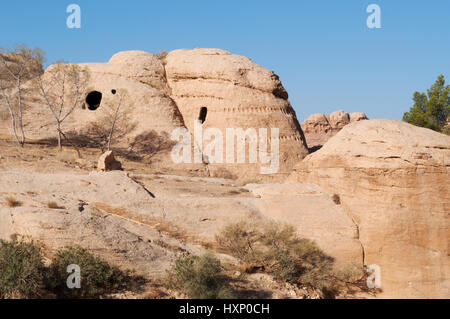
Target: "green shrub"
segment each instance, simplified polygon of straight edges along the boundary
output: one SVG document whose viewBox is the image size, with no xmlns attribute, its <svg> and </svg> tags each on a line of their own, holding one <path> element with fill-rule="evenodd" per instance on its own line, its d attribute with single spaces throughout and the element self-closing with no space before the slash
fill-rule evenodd
<svg viewBox="0 0 450 319">
<path fill-rule="evenodd" d="M 229 278 L 223 274 L 223 269 L 219 260 L 211 253 L 207 253 L 202 256 L 193 256 L 183 255 L 178 257 L 175 262 L 172 269 L 174 277 L 174 283 L 175 287 L 181 290 L 191 298 L 200 299 L 226 299 L 233 298 L 233 293 L 229 286 Z"/>
<path fill-rule="evenodd" d="M 271 222 L 262 227 L 262 231 L 252 230 L 254 228 L 245 223 L 239 223 L 226 226 L 224 229 L 216 238 L 219 244 L 228 252 L 247 264 L 251 260 L 254 262 L 262 263 L 265 272 L 272 274 L 276 279 L 298 285 L 307 285 L 320 290 L 330 290 L 333 283 L 333 258 L 328 256 L 319 249 L 313 241 L 297 237 L 295 230 L 293 226 Z"/>
<path fill-rule="evenodd" d="M 216 240 L 221 247 L 246 263 L 256 263 L 261 257 L 255 246 L 259 241 L 261 234 L 251 224 L 244 222 L 238 222 L 240 223 L 230 224 L 224 228 L 221 233 L 216 236 Z"/>
<path fill-rule="evenodd" d="M 118 267 L 112 266 L 100 258 L 93 255 L 85 249 L 81 247 L 76 246 L 66 248 L 58 251 L 50 267 L 46 281 L 47 288 L 55 293 L 61 298 L 93 298 L 108 293 L 119 291 L 128 288 L 132 281 L 132 277 L 130 275 L 130 271 L 121 271 Z M 79 265 L 81 272 L 81 288 L 68 289 L 67 285 L 67 279 L 70 275 L 67 271 L 67 267 L 72 264 Z"/>
<path fill-rule="evenodd" d="M 414 104 L 413 105 L 408 112 L 404 113 L 403 120 L 404 121 L 417 126 L 424 127 L 440 132 L 448 133 L 448 129 L 444 129 L 450 116 L 450 85 L 445 85 L 445 79 L 443 74 L 441 74 L 427 92 L 414 92 L 413 97 Z"/>
<path fill-rule="evenodd" d="M 269 223 L 264 230 L 261 240 L 267 248 L 266 259 L 266 263 L 273 266 L 268 268 L 275 278 L 280 278 L 291 283 L 301 285 L 308 285 L 321 290 L 327 288 L 333 281 L 332 276 L 333 272 L 332 268 L 334 260 L 325 254 L 317 247 L 315 243 L 307 239 L 297 238 L 294 227 L 287 225 L 283 225 L 276 223 Z"/>
<path fill-rule="evenodd" d="M 21 241 L 6 241 L 0 240 L 0 298 L 36 298 L 41 296 L 42 290 L 42 283 L 44 275 L 44 266 L 40 249 L 32 243 L 28 243 Z"/>
<path fill-rule="evenodd" d="M 299 276 L 298 269 L 295 258 L 286 250 L 276 251 L 274 255 L 274 260 L 276 262 L 272 268 L 272 272 L 275 278 L 279 280 L 285 281 L 289 283 L 295 284 Z"/>
</svg>

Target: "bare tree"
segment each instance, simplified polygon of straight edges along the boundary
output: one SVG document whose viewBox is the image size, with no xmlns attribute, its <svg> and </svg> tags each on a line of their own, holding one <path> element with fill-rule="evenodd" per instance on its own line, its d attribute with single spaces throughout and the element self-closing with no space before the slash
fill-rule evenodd
<svg viewBox="0 0 450 319">
<path fill-rule="evenodd" d="M 105 145 L 107 150 L 109 151 L 113 142 L 113 139 L 122 137 L 134 129 L 135 125 L 131 123 L 129 116 L 130 110 L 133 106 L 129 98 L 128 92 L 124 89 L 121 89 L 116 91 L 113 98 L 105 100 L 102 104 L 102 115 L 99 120 L 92 124 L 89 130 L 89 134 L 94 138 L 98 139 L 102 145 Z"/>
<path fill-rule="evenodd" d="M 30 92 L 29 88 L 25 86 L 25 83 L 37 77 L 43 73 L 43 67 L 44 55 L 43 51 L 37 48 L 31 49 L 24 45 L 19 45 L 12 50 L 4 49 L 0 49 L 0 103 L 5 105 L 8 109 L 11 119 L 11 126 L 14 137 L 18 144 L 23 147 L 25 143 L 25 137 L 23 121 L 24 101 L 24 97 Z M 17 131 L 17 125 L 19 126 L 20 134 L 20 141 Z"/>
<path fill-rule="evenodd" d="M 46 72 L 37 78 L 36 82 L 36 86 L 45 104 L 49 109 L 55 121 L 55 126 L 57 134 L 58 148 L 62 150 L 61 137 L 65 135 L 61 128 L 63 123 L 73 112 L 76 108 L 81 106 L 84 102 L 83 97 L 86 91 L 86 86 L 89 80 L 90 76 L 88 69 L 76 65 L 70 64 L 57 63 L 48 68 Z"/>
</svg>

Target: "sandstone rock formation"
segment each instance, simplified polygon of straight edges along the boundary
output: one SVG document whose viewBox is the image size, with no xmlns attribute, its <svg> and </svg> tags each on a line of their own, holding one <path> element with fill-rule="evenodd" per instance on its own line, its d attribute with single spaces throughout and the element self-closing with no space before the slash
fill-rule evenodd
<svg viewBox="0 0 450 319">
<path fill-rule="evenodd" d="M 381 269 L 382 297 L 421 298 L 449 298 L 450 284 L 449 232 L 450 190 L 450 137 L 430 130 L 393 120 L 368 120 L 349 124 L 325 144 L 323 148 L 305 158 L 296 168 L 290 180 L 313 183 L 322 187 L 331 194 L 338 194 L 344 208 L 359 227 L 359 238 L 364 248 L 364 261 L 366 265 L 377 264 Z"/>
<path fill-rule="evenodd" d="M 215 235 L 227 225 L 244 220 L 253 224 L 261 224 L 270 220 L 288 223 L 295 226 L 300 236 L 314 240 L 326 253 L 336 259 L 336 271 L 352 266 L 362 269 L 362 256 L 361 245 L 356 238 L 356 226 L 340 207 L 335 205 L 327 194 L 318 186 L 307 184 L 250 184 L 245 188 L 234 185 L 232 181 L 222 179 L 142 174 L 138 175 L 117 171 L 106 174 L 102 172 L 82 172 L 38 173 L 9 170 L 0 170 L 0 239 L 9 239 L 14 236 L 28 236 L 42 243 L 52 252 L 67 245 L 81 245 L 115 262 L 137 270 L 147 275 L 162 274 L 169 268 L 174 254 L 185 250 L 197 254 L 204 250 L 199 246 L 214 245 Z M 6 197 L 12 197 L 21 203 L 20 207 L 9 208 L 5 203 Z M 58 203 L 59 209 L 51 209 L 47 206 L 50 201 Z M 79 211 L 80 201 L 84 209 Z"/>
<path fill-rule="evenodd" d="M 329 115 L 319 113 L 313 114 L 309 117 L 301 124 L 307 144 L 309 148 L 316 148 L 321 146 L 344 127 L 348 124 L 356 121 L 367 120 L 367 116 L 363 113 L 359 112 L 355 112 L 349 114 L 341 110 L 338 110 Z"/>
<path fill-rule="evenodd" d="M 308 154 L 302 132 L 293 109 L 288 100 L 288 95 L 277 76 L 272 72 L 254 63 L 249 59 L 243 56 L 233 55 L 226 51 L 217 49 L 196 49 L 192 50 L 176 50 L 169 53 L 166 58 L 166 71 L 168 83 L 171 89 L 171 95 L 178 107 L 188 128 L 192 132 L 195 120 L 202 119 L 203 129 L 214 128 L 221 129 L 225 138 L 226 128 L 241 128 L 245 130 L 252 128 L 279 128 L 280 158 L 280 174 L 287 174 L 296 162 L 302 159 Z M 243 175 L 248 174 L 252 175 L 259 174 L 258 165 L 251 166 L 235 165 L 226 164 L 222 166 L 236 174 Z M 248 153 L 246 157 L 248 163 Z"/>
<path fill-rule="evenodd" d="M 120 170 L 121 168 L 121 163 L 115 159 L 113 152 L 114 151 L 107 151 L 100 157 L 98 161 L 97 168 L 98 170 L 105 171 Z"/>
<path fill-rule="evenodd" d="M 312 184 L 296 183 L 286 183 L 282 184 L 251 184 L 246 187 L 260 199 L 254 202 L 263 215 L 288 224 L 295 226 L 300 237 L 314 240 L 325 253 L 335 258 L 336 268 L 355 271 L 362 273 L 363 267 L 363 253 L 361 244 L 358 238 L 358 230 L 357 226 L 341 207 L 333 202 L 331 196 L 323 191 L 320 187 Z"/>
<path fill-rule="evenodd" d="M 152 161 L 158 159 L 168 166 L 173 164 L 170 158 L 171 134 L 175 129 L 186 128 L 194 136 L 194 122 L 200 118 L 203 124 L 201 129 L 218 128 L 223 136 L 223 149 L 226 150 L 226 128 L 255 129 L 258 135 L 260 129 L 267 129 L 268 139 L 267 153 L 271 153 L 271 128 L 279 128 L 279 169 L 275 175 L 287 176 L 293 166 L 308 154 L 303 134 L 294 112 L 288 100 L 288 95 L 277 76 L 272 72 L 254 63 L 250 59 L 217 49 L 175 50 L 163 58 L 141 51 L 118 52 L 106 63 L 85 63 L 79 65 L 90 70 L 91 76 L 84 98 L 86 102 L 83 107 L 77 108 L 63 124 L 63 130 L 71 136 L 86 140 L 91 138 L 90 130 L 105 114 L 105 104 L 117 102 L 116 92 L 123 89 L 127 91 L 130 97 L 130 107 L 126 109 L 129 123 L 129 130 L 115 141 L 117 147 L 134 151 L 143 154 L 156 149 L 160 157 L 152 157 Z M 267 155 L 262 148 L 262 154 L 258 154 L 256 163 L 250 162 L 249 149 L 251 139 L 244 136 L 236 136 L 230 143 L 235 143 L 235 149 L 233 163 L 226 163 L 226 153 L 221 157 L 224 164 L 210 165 L 209 170 L 212 175 L 227 170 L 229 175 L 244 177 L 252 177 L 261 174 L 261 157 Z M 50 139 L 55 134 L 49 128 L 53 125 L 51 116 L 46 108 L 42 107 L 42 103 L 35 103 L 25 115 L 25 125 L 31 139 Z M 243 140 L 246 145 L 245 163 L 238 163 L 237 154 L 237 142 Z M 147 147 L 154 139 L 164 139 L 169 147 Z M 205 136 L 203 146 L 212 141 Z"/>
<path fill-rule="evenodd" d="M 357 121 L 366 120 L 368 119 L 366 115 L 364 113 L 360 112 L 352 112 L 354 113 L 350 113 L 350 123 L 356 122 Z"/>
</svg>

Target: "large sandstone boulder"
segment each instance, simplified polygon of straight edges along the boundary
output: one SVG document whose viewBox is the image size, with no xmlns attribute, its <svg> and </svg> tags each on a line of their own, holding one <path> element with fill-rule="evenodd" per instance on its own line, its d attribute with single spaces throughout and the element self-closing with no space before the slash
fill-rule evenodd
<svg viewBox="0 0 450 319">
<path fill-rule="evenodd" d="M 92 130 L 104 117 L 107 111 L 107 105 L 117 102 L 118 90 L 126 90 L 131 99 L 121 108 L 128 116 L 127 131 L 114 140 L 114 147 L 141 155 L 155 151 L 160 155 L 151 154 L 152 163 L 159 159 L 165 167 L 175 165 L 170 156 L 170 151 L 175 143 L 170 138 L 173 130 L 188 128 L 190 135 L 194 135 L 194 121 L 201 119 L 203 129 L 214 128 L 219 129 L 223 136 L 223 149 L 226 150 L 226 128 L 255 129 L 260 138 L 259 129 L 266 129 L 268 136 L 268 151 L 257 149 L 257 163 L 250 162 L 249 148 L 250 138 L 243 136 L 235 138 L 231 143 L 246 140 L 245 163 L 238 163 L 236 150 L 232 164 L 222 155 L 222 163 L 215 164 L 206 157 L 205 162 L 210 162 L 209 171 L 212 176 L 253 177 L 262 175 L 261 158 L 271 154 L 271 145 L 279 143 L 279 167 L 272 175 L 281 178 L 287 177 L 295 163 L 304 158 L 308 153 L 303 134 L 293 109 L 288 100 L 288 95 L 276 74 L 254 63 L 248 58 L 217 49 L 195 49 L 171 51 L 166 57 L 158 57 L 149 53 L 140 51 L 129 51 L 116 53 L 107 63 L 84 63 L 79 65 L 90 70 L 91 76 L 84 96 L 85 104 L 77 108 L 63 124 L 63 131 L 71 137 L 84 141 L 90 141 L 92 137 Z M 49 110 L 37 101 L 31 105 L 24 118 L 25 127 L 31 139 L 51 139 L 55 136 L 53 119 Z M 271 139 L 272 128 L 279 129 L 279 138 Z M 205 168 L 201 163 L 187 163 L 186 167 Z M 196 141 L 202 151 L 211 140 L 206 138 L 201 144 Z M 159 145 L 152 145 L 155 140 L 165 140 Z M 9 134 L 1 125 L 0 133 Z M 88 146 L 96 147 L 99 142 L 95 142 Z M 51 65 L 46 71 L 47 76 L 52 69 Z"/>
<path fill-rule="evenodd" d="M 185 124 L 192 133 L 195 121 L 204 115 L 202 129 L 215 128 L 220 129 L 225 137 L 226 128 L 241 128 L 245 130 L 249 128 L 279 128 L 280 165 L 279 174 L 286 176 L 294 164 L 305 157 L 308 153 L 302 132 L 294 111 L 288 100 L 288 95 L 276 74 L 256 64 L 246 57 L 231 54 L 227 51 L 216 49 L 195 49 L 193 50 L 176 50 L 169 53 L 166 58 L 166 72 L 168 83 L 171 89 L 171 95 L 183 116 Z M 260 175 L 259 159 L 257 165 L 229 164 L 222 165 L 222 167 L 240 176 L 249 175 Z M 249 163 L 247 154 L 245 163 Z"/>
<path fill-rule="evenodd" d="M 316 185 L 299 183 L 286 183 L 282 184 L 252 184 L 245 186 L 260 199 L 254 202 L 263 215 L 284 223 L 295 226 L 298 234 L 302 238 L 307 238 L 313 240 L 327 254 L 335 258 L 335 268 L 340 271 L 357 270 L 361 274 L 363 270 L 363 252 L 361 244 L 358 239 L 358 227 L 341 206 L 333 202 L 332 197 Z"/>
<path fill-rule="evenodd" d="M 319 185 L 330 193 L 338 194 L 344 208 L 359 227 L 359 238 L 364 248 L 364 261 L 366 265 L 377 264 L 381 270 L 381 284 L 384 297 L 419 298 L 450 298 L 449 218 L 450 204 L 450 137 L 430 130 L 393 120 L 369 120 L 349 124 L 325 144 L 323 148 L 305 158 L 296 168 L 290 179 L 300 182 L 307 182 Z"/>
<path fill-rule="evenodd" d="M 332 137 L 338 133 L 343 127 L 352 122 L 364 120 L 368 119 L 364 113 L 358 112 L 351 113 L 349 114 L 341 110 L 338 110 L 329 115 L 325 114 L 317 113 L 310 116 L 301 124 L 307 144 L 310 149 L 319 148 L 327 142 Z"/>
<path fill-rule="evenodd" d="M 352 112 L 354 113 L 350 113 L 350 122 L 354 122 L 363 120 L 367 120 L 368 119 L 366 115 L 364 113 L 360 112 Z"/>
<path fill-rule="evenodd" d="M 113 73 L 120 75 L 151 86 L 157 89 L 167 92 L 168 90 L 165 74 L 165 69 L 159 58 L 149 53 L 141 51 L 123 51 L 112 56 L 108 63 Z"/>
<path fill-rule="evenodd" d="M 350 123 L 350 118 L 349 114 L 341 110 L 339 110 L 330 114 L 330 124 L 333 129 L 339 130 L 343 128 L 345 126 Z"/>
</svg>

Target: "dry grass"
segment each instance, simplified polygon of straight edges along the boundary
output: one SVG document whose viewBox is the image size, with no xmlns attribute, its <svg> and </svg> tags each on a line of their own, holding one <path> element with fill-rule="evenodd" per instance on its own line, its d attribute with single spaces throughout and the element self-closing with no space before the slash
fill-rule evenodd
<svg viewBox="0 0 450 319">
<path fill-rule="evenodd" d="M 8 197 L 4 200 L 6 200 L 6 203 L 8 207 L 13 208 L 22 206 L 22 203 L 14 198 L 12 197 Z"/>
<path fill-rule="evenodd" d="M 59 206 L 56 202 L 52 201 L 51 201 L 47 203 L 47 207 L 50 209 L 65 209 L 65 207 L 61 206 Z"/>
<path fill-rule="evenodd" d="M 100 210 L 110 214 L 116 215 L 121 217 L 144 225 L 149 226 L 155 229 L 159 232 L 168 236 L 176 239 L 182 242 L 187 242 L 199 244 L 203 245 L 203 242 L 198 239 L 194 234 L 191 234 L 187 231 L 178 226 L 174 225 L 167 221 L 165 221 L 159 217 L 145 216 L 134 214 L 131 212 L 127 212 L 124 208 L 120 207 L 113 207 L 106 204 L 97 202 L 93 205 Z"/>
</svg>

